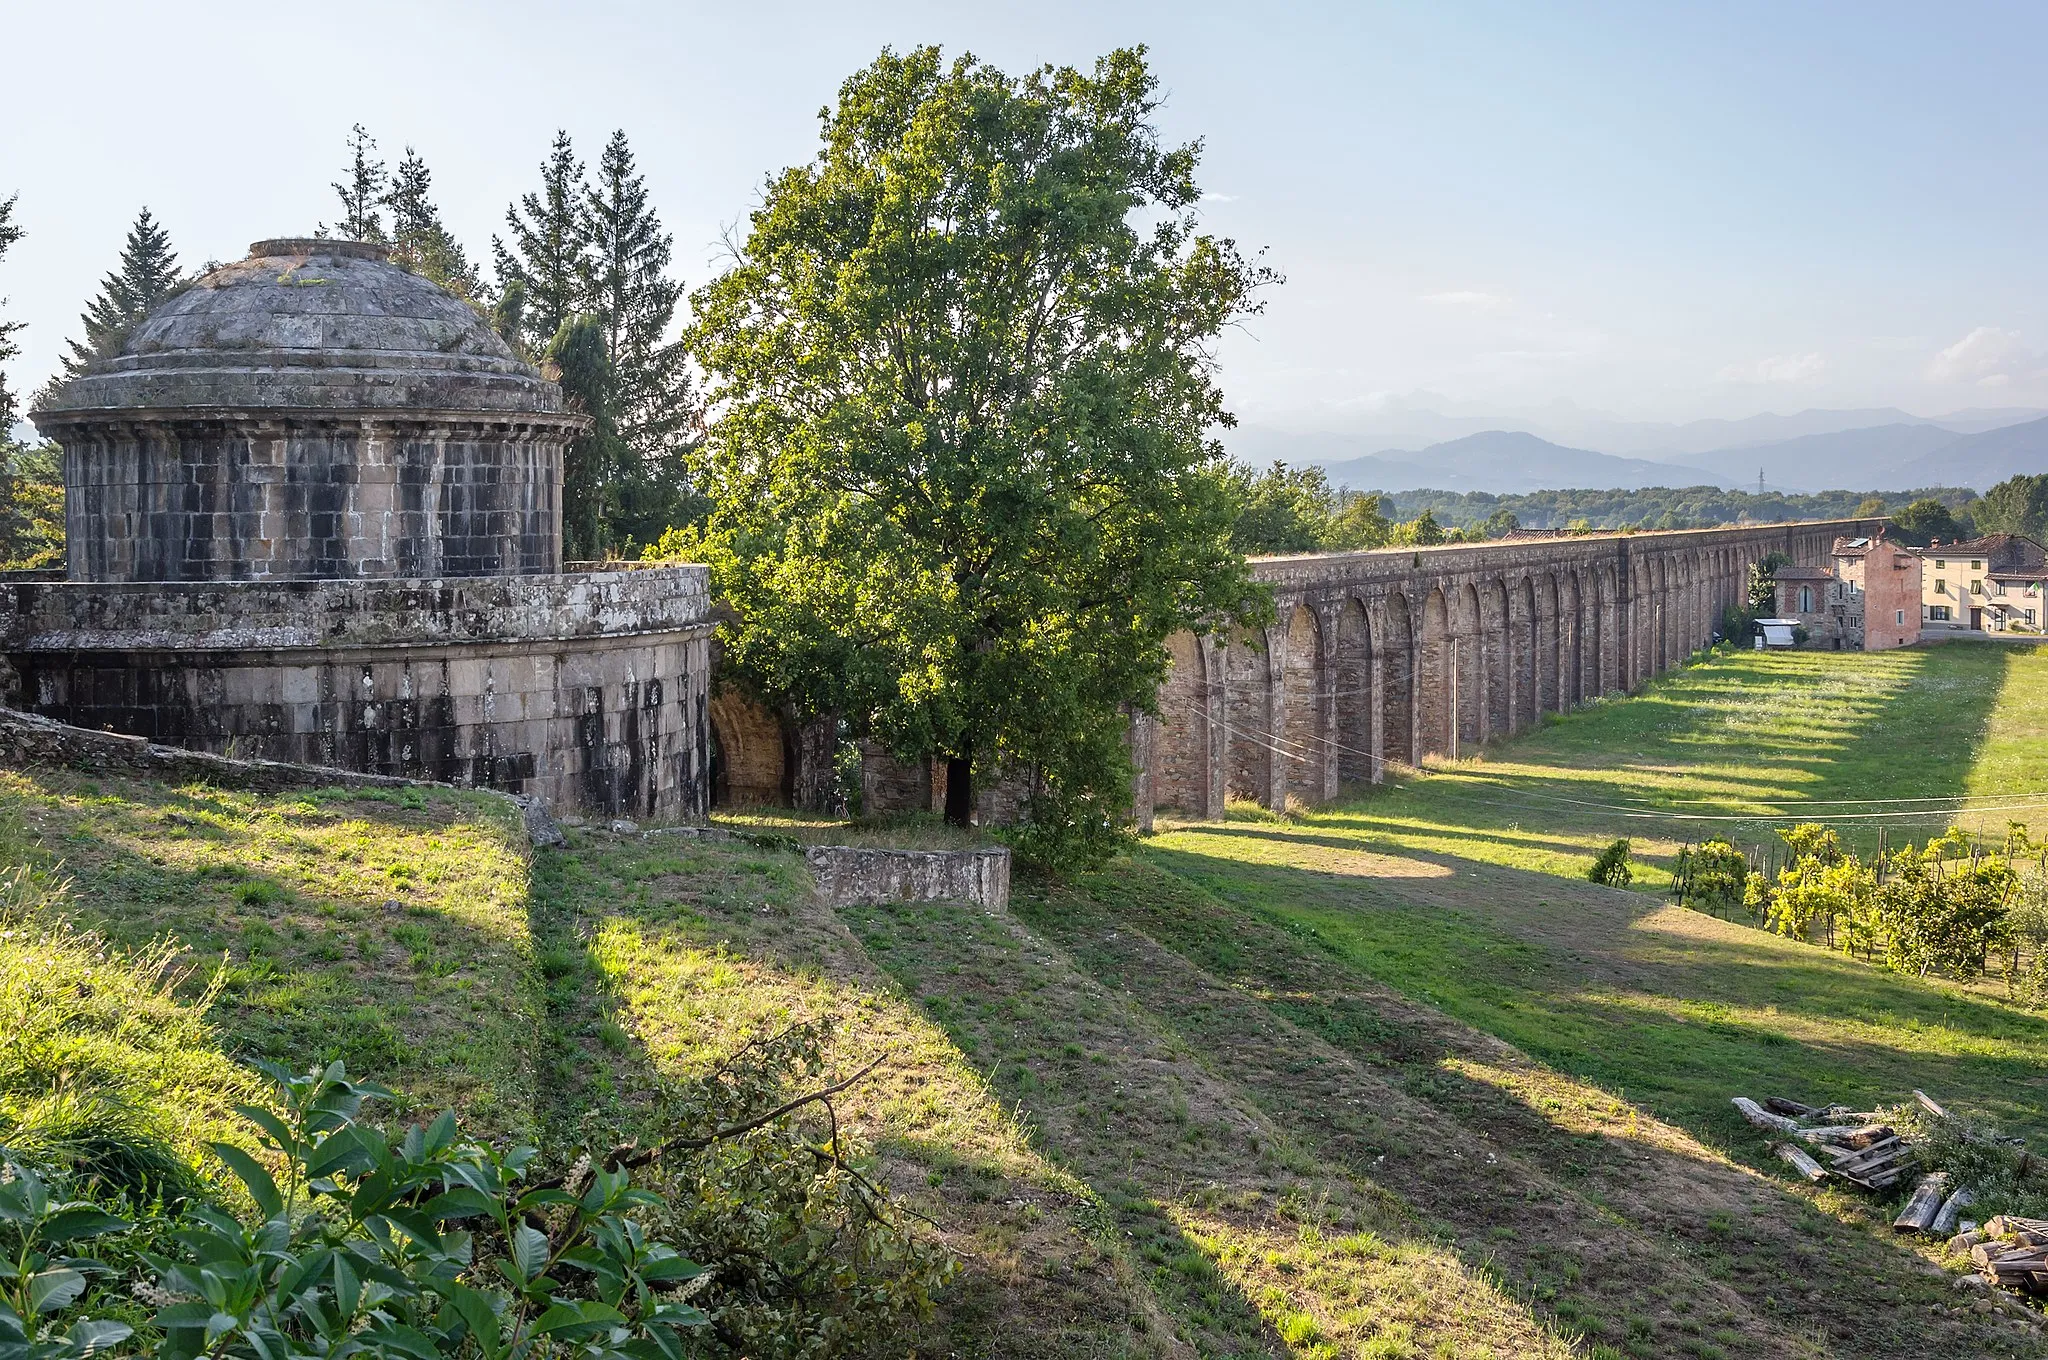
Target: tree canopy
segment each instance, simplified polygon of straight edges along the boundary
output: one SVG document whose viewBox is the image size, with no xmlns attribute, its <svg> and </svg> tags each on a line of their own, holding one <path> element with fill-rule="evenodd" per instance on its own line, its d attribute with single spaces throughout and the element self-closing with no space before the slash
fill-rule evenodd
<svg viewBox="0 0 2048 1360">
<path fill-rule="evenodd" d="M 2048 532 L 2048 474 L 2029 475 L 2020 474 L 1992 486 L 1974 508 L 1976 527 L 1980 533 L 2007 533 L 2027 536 L 2041 543 Z"/>
<path fill-rule="evenodd" d="M 727 638 L 727 661 L 766 695 L 812 713 L 838 712 L 900 753 L 945 760 L 949 819 L 971 816 L 974 775 L 1001 772 L 1029 779 L 1030 823 L 1019 849 L 1047 859 L 1085 858 L 1112 845 L 1129 812 L 1128 713 L 1154 704 L 1171 631 L 1259 618 L 1262 601 L 1230 539 L 1233 502 L 1214 428 L 1232 423 L 1214 378 L 1213 342 L 1224 326 L 1258 310 L 1257 290 L 1277 277 L 1197 225 L 1196 146 L 1164 147 L 1151 120 L 1159 97 L 1141 49 L 1112 52 L 1088 71 L 1046 67 L 1020 77 L 927 47 L 883 56 L 845 82 L 823 120 L 820 155 L 773 178 L 730 269 L 698 292 L 691 340 L 720 411 L 709 433 L 710 557 L 740 621 Z"/>
</svg>

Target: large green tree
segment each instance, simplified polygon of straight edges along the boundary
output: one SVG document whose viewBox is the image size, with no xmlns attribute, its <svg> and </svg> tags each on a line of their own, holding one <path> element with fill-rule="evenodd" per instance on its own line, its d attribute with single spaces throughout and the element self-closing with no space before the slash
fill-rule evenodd
<svg viewBox="0 0 2048 1360">
<path fill-rule="evenodd" d="M 2006 533 L 2023 535 L 2041 542 L 2048 533 L 2048 474 L 2019 474 L 1991 487 L 1972 508 L 1977 528 L 1982 533 Z"/>
<path fill-rule="evenodd" d="M 431 195 L 432 174 L 423 158 L 409 145 L 396 171 L 392 173 L 380 201 L 391 213 L 392 259 L 465 299 L 476 300 L 482 295 L 481 279 L 458 240 L 446 229 Z"/>
<path fill-rule="evenodd" d="M 1928 496 L 1913 501 L 1892 516 L 1892 522 L 1899 536 L 1909 543 L 1924 545 L 1933 540 L 1955 541 L 1967 533 L 1964 524 L 1950 507 L 1939 500 Z"/>
<path fill-rule="evenodd" d="M 100 294 L 89 302 L 81 317 L 83 337 L 69 342 L 70 354 L 62 361 L 67 376 L 78 377 L 96 360 L 118 353 L 134 326 L 186 284 L 168 234 L 144 206 L 126 237 L 117 268 L 104 277 Z"/>
<path fill-rule="evenodd" d="M 1228 478 L 1236 512 L 1230 540 L 1238 550 L 1251 555 L 1309 553 L 1326 548 L 1332 535 L 1337 498 L 1322 467 L 1310 466 L 1297 469 L 1278 461 L 1262 471 L 1233 465 Z"/>
<path fill-rule="evenodd" d="M 585 170 L 566 131 L 558 131 L 547 159 L 541 164 L 541 187 L 507 208 L 506 221 L 511 240 L 493 237 L 493 256 L 500 289 L 519 298 L 514 319 L 523 348 L 534 355 L 543 352 L 568 320 L 585 309 L 590 270 L 589 242 L 583 210 Z"/>
<path fill-rule="evenodd" d="M 1273 276 L 1197 226 L 1196 145 L 1164 147 L 1152 122 L 1158 94 L 1142 50 L 1117 50 L 1086 71 L 1047 67 L 1017 79 L 983 63 L 923 48 L 882 57 L 845 82 L 823 121 L 820 155 L 773 178 L 731 269 L 698 292 L 691 339 L 720 414 L 710 433 L 711 547 L 720 587 L 740 615 L 726 654 L 767 695 L 812 712 L 838 711 L 900 752 L 944 758 L 949 821 L 970 820 L 977 772 L 1029 771 L 1032 794 L 1022 849 L 1045 860 L 1081 860 L 1112 847 L 1129 813 L 1128 713 L 1153 705 L 1171 631 L 1255 617 L 1263 600 L 1229 541 L 1232 504 L 1215 428 L 1232 423 L 1214 378 L 1213 342 L 1227 324 L 1257 309 L 1256 290 Z"/>
<path fill-rule="evenodd" d="M 583 221 L 587 251 L 585 304 L 600 320 L 613 381 L 612 407 L 619 437 L 631 456 L 619 467 L 610 526 L 619 539 L 650 541 L 684 516 L 689 487 L 684 459 L 701 416 L 692 391 L 685 346 L 670 333 L 683 287 L 669 276 L 673 238 L 663 230 L 622 129 L 613 134 L 583 195 Z"/>
</svg>

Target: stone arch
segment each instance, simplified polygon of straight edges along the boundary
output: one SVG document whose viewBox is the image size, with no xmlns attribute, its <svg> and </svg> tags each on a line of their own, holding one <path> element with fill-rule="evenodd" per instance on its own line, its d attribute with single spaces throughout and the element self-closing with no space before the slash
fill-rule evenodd
<svg viewBox="0 0 2048 1360">
<path fill-rule="evenodd" d="M 1454 652 L 1450 606 L 1441 587 L 1433 588 L 1422 607 L 1416 669 L 1416 711 L 1414 748 L 1417 763 L 1427 755 L 1452 751 L 1454 677 L 1451 669 Z"/>
<path fill-rule="evenodd" d="M 1496 578 L 1479 586 L 1480 615 L 1479 622 L 1484 690 L 1481 718 L 1481 740 L 1496 738 L 1516 730 L 1516 634 L 1507 587 L 1501 579 Z"/>
<path fill-rule="evenodd" d="M 1555 621 L 1557 656 L 1556 707 L 1561 713 L 1583 701 L 1582 638 L 1582 594 L 1579 574 L 1574 571 L 1551 577 L 1556 602 Z"/>
<path fill-rule="evenodd" d="M 1545 658 L 1542 631 L 1542 604 L 1533 577 L 1526 576 L 1515 586 L 1511 599 L 1514 668 L 1513 703 L 1513 730 L 1519 731 L 1534 725 L 1543 708 Z"/>
<path fill-rule="evenodd" d="M 1373 689 L 1374 657 L 1372 632 L 1366 612 L 1357 598 L 1347 598 L 1339 610 L 1336 632 L 1335 664 L 1331 679 L 1335 691 L 1336 749 L 1335 755 L 1339 784 L 1374 782 L 1377 771 L 1373 734 L 1375 710 Z"/>
<path fill-rule="evenodd" d="M 1297 605 L 1287 620 L 1283 666 L 1283 719 L 1280 724 L 1279 757 L 1284 763 L 1282 789 L 1287 800 L 1305 805 L 1320 801 L 1326 796 L 1325 775 L 1329 749 L 1323 722 L 1324 697 L 1328 688 L 1324 674 L 1322 630 L 1315 613 L 1304 605 Z"/>
<path fill-rule="evenodd" d="M 1183 631 L 1167 638 L 1169 671 L 1159 693 L 1159 725 L 1153 748 L 1153 798 L 1155 806 L 1174 808 L 1196 817 L 1217 816 L 1210 799 L 1211 740 L 1207 670 L 1208 647 L 1203 639 Z"/>
<path fill-rule="evenodd" d="M 780 719 L 766 708 L 731 689 L 720 689 L 707 703 L 711 766 L 710 803 L 715 806 L 764 806 L 785 803 L 787 760 L 784 729 Z"/>
<path fill-rule="evenodd" d="M 1489 709 L 1487 656 L 1489 639 L 1478 589 L 1469 581 L 1456 591 L 1456 610 L 1451 631 L 1454 686 L 1455 733 L 1450 752 L 1454 758 L 1472 753 L 1486 738 Z"/>
<path fill-rule="evenodd" d="M 1651 655 L 1653 672 L 1661 672 L 1669 667 L 1673 660 L 1671 619 L 1671 599 L 1667 557 L 1660 552 L 1649 564 L 1652 583 L 1650 598 L 1652 639 Z"/>
<path fill-rule="evenodd" d="M 1387 597 L 1382 608 L 1379 653 L 1382 690 L 1382 736 L 1380 752 L 1385 759 L 1413 765 L 1420 763 L 1415 741 L 1416 704 L 1415 627 L 1406 597 L 1397 591 Z"/>
<path fill-rule="evenodd" d="M 1257 634 L 1247 634 L 1231 641 L 1224 658 L 1226 752 L 1225 799 L 1245 799 L 1267 804 L 1272 796 L 1271 731 L 1271 700 L 1272 658 Z"/>
</svg>

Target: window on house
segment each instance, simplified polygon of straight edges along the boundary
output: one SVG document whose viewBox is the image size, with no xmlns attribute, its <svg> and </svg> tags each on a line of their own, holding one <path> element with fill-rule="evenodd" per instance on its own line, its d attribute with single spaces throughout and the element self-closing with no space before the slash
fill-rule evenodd
<svg viewBox="0 0 2048 1360">
<path fill-rule="evenodd" d="M 1983 564 L 1981 560 L 1972 560 L 1970 563 L 1970 570 L 1977 571 L 1982 569 Z"/>
<path fill-rule="evenodd" d="M 1945 569 L 1946 564 L 1945 559 L 1935 558 L 1933 564 L 1936 569 Z"/>
<path fill-rule="evenodd" d="M 2023 613 L 2025 621 L 2030 626 L 2036 622 L 2034 609 L 2025 609 Z"/>
<path fill-rule="evenodd" d="M 1799 589 L 1799 600 L 1798 613 L 1812 613 L 1812 592 L 1810 587 L 1802 586 Z"/>
<path fill-rule="evenodd" d="M 1945 580 L 1941 578 L 1936 578 L 1933 587 L 1935 594 L 1942 595 L 1947 593 L 1947 588 Z"/>
<path fill-rule="evenodd" d="M 1895 623 L 1902 626 L 1904 622 L 1905 616 L 1903 609 L 1895 610 Z"/>
<path fill-rule="evenodd" d="M 1970 588 L 1970 594 L 1982 596 L 1984 593 L 1983 582 L 1980 580 L 1972 580 Z"/>
<path fill-rule="evenodd" d="M 1992 584 L 1992 594 L 2002 596 L 2006 593 L 2005 582 L 1994 580 Z"/>
<path fill-rule="evenodd" d="M 1948 621 L 1952 618 L 1950 606 L 1945 605 L 1935 605 L 1929 607 L 1929 616 L 1931 621 Z"/>
</svg>

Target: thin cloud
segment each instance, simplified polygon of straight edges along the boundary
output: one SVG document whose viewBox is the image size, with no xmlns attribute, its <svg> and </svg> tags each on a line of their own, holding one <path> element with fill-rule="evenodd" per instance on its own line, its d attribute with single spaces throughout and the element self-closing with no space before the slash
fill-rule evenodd
<svg viewBox="0 0 2048 1360">
<path fill-rule="evenodd" d="M 1816 351 L 1803 354 L 1771 356 L 1754 362 L 1730 364 L 1721 369 L 1717 376 L 1724 383 L 1776 385 L 1796 385 L 1814 382 L 1826 371 L 1827 363 L 1824 355 Z"/>
</svg>

